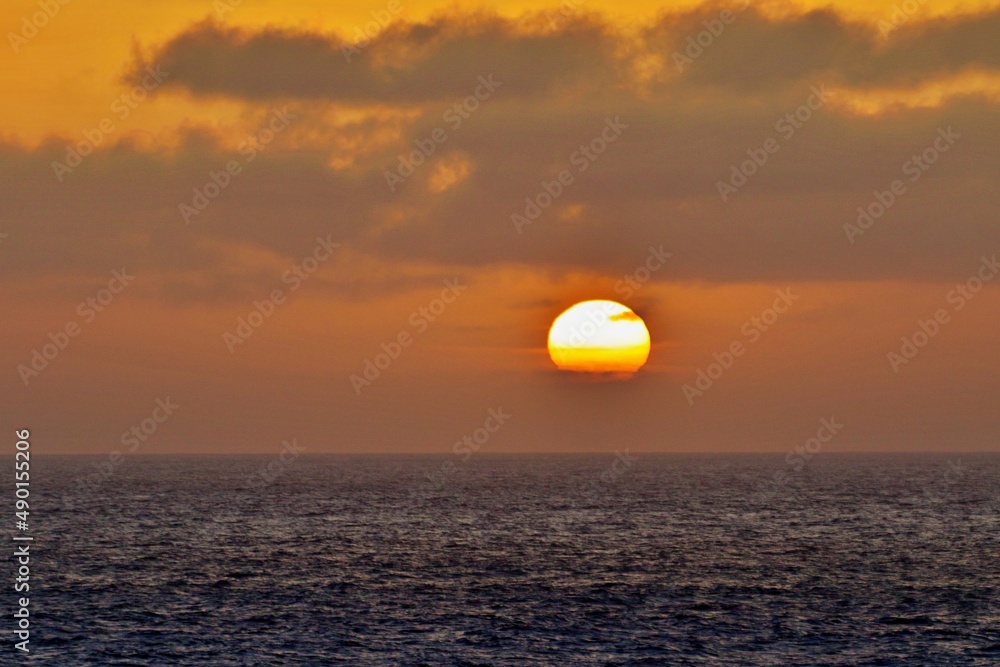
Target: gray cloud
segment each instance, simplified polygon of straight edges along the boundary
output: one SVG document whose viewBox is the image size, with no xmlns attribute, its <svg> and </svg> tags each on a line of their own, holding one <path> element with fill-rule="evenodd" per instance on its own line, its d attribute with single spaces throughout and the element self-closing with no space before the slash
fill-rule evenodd
<svg viewBox="0 0 1000 667">
<path fill-rule="evenodd" d="M 425 183 L 441 156 L 434 156 L 394 195 L 387 190 L 383 174 L 397 159 L 388 149 L 352 169 L 334 172 L 310 149 L 269 149 L 188 226 L 177 210 L 231 155 L 206 136 L 193 135 L 170 160 L 125 146 L 97 152 L 64 183 L 56 183 L 49 165 L 64 149 L 53 143 L 31 152 L 7 147 L 0 155 L 7 193 L 0 223 L 20 250 L 0 265 L 0 274 L 31 274 L 45 271 L 99 274 L 123 262 L 167 272 L 199 271 L 220 277 L 220 284 L 266 285 L 274 276 L 235 267 L 224 250 L 235 243 L 257 246 L 295 259 L 320 234 L 386 258 L 472 266 L 488 263 L 518 263 L 556 269 L 585 268 L 613 273 L 632 270 L 645 256 L 647 246 L 664 244 L 675 256 L 653 279 L 735 281 L 774 279 L 944 278 L 960 274 L 983 248 L 995 247 L 1000 200 L 994 184 L 999 176 L 1000 120 L 989 103 L 958 100 L 940 109 L 875 119 L 844 116 L 825 110 L 789 140 L 729 202 L 721 201 L 715 183 L 773 132 L 772 121 L 781 111 L 732 108 L 728 116 L 710 121 L 685 116 L 657 101 L 626 100 L 524 119 L 516 109 L 484 107 L 440 149 L 467 155 L 475 164 L 467 180 L 440 194 L 428 194 Z M 941 157 L 855 245 L 849 244 L 842 227 L 901 175 L 902 165 L 932 142 L 941 126 L 951 126 L 962 136 L 952 150 Z M 565 168 L 572 153 L 595 136 L 613 110 L 629 125 L 622 138 L 575 178 L 551 207 L 518 235 L 510 219 Z M 437 118 L 428 113 L 407 136 L 424 136 Z M 568 207 L 580 206 L 579 219 L 569 222 L 559 219 Z M 382 227 L 390 212 L 403 217 L 401 224 Z"/>
<path fill-rule="evenodd" d="M 515 25 L 499 19 L 468 19 L 448 18 L 425 24 L 392 24 L 359 54 L 345 57 L 344 44 L 336 38 L 316 34 L 273 29 L 252 33 L 210 22 L 198 24 L 157 49 L 134 68 L 135 76 L 141 79 L 148 63 L 158 65 L 171 74 L 162 88 L 183 87 L 197 95 L 222 95 L 256 100 L 278 98 L 328 99 L 351 103 L 390 101 L 404 105 L 467 96 L 479 77 L 492 74 L 504 82 L 506 96 L 536 96 L 582 85 L 592 86 L 613 80 L 612 42 L 599 24 L 575 22 L 564 31 L 551 35 L 529 34 L 518 31 Z"/>
<path fill-rule="evenodd" d="M 869 25 L 853 24 L 831 11 L 817 11 L 775 19 L 751 9 L 734 12 L 734 22 L 724 26 L 718 19 L 725 6 L 702 6 L 688 13 L 668 13 L 640 30 L 638 41 L 594 16 L 581 16 L 553 30 L 541 30 L 544 20 L 514 20 L 485 15 L 448 15 L 426 23 L 393 22 L 348 63 L 340 39 L 321 34 L 273 29 L 251 32 L 204 21 L 158 47 L 134 66 L 134 76 L 141 79 L 148 64 L 159 65 L 171 73 L 162 89 L 182 87 L 195 95 L 236 97 L 252 100 L 283 98 L 325 99 L 348 103 L 416 104 L 464 96 L 478 76 L 492 73 L 506 83 L 506 97 L 536 97 L 565 92 L 602 91 L 614 86 L 629 87 L 636 64 L 658 54 L 666 65 L 657 89 L 679 93 L 691 87 L 723 87 L 732 95 L 772 94 L 809 80 L 863 87 L 901 86 L 970 69 L 1000 68 L 1000 11 L 914 22 L 885 39 Z M 707 31 L 706 21 L 713 23 L 718 34 L 700 51 L 688 43 Z M 696 55 L 679 76 L 674 60 L 677 53 Z"/>
<path fill-rule="evenodd" d="M 517 263 L 554 271 L 584 268 L 617 276 L 634 270 L 651 245 L 663 245 L 675 256 L 651 279 L 717 281 L 879 279 L 952 280 L 998 244 L 1000 123 L 995 103 L 981 97 L 954 97 L 937 108 L 902 110 L 869 118 L 850 115 L 829 105 L 817 111 L 728 202 L 722 201 L 716 185 L 775 133 L 775 121 L 807 100 L 815 75 L 841 68 L 842 80 L 861 81 L 852 49 L 875 38 L 825 13 L 816 13 L 772 25 L 752 14 L 729 27 L 757 30 L 764 60 L 772 49 L 792 61 L 754 92 L 737 83 L 714 94 L 682 95 L 698 82 L 723 83 L 707 51 L 672 88 L 642 90 L 615 86 L 608 77 L 622 69 L 605 51 L 611 31 L 587 19 L 562 32 L 525 36 L 502 19 L 444 20 L 423 26 L 394 25 L 348 68 L 336 44 L 323 37 L 270 31 L 250 35 L 202 23 L 169 43 L 160 52 L 171 81 L 195 91 L 262 97 L 280 94 L 423 103 L 416 119 L 402 123 L 373 116 L 337 132 L 361 147 L 349 168 L 332 169 L 328 157 L 345 146 L 281 139 L 256 159 L 191 225 L 185 225 L 177 209 L 234 155 L 210 131 L 183 129 L 179 148 L 156 153 L 124 142 L 99 149 L 60 184 L 50 164 L 65 157 L 65 141 L 55 138 L 33 150 L 0 143 L 0 183 L 4 197 L 0 229 L 7 234 L 0 276 L 22 278 L 42 274 L 99 276 L 123 264 L 161 274 L 166 299 L 240 299 L 274 283 L 274 272 L 234 261 L 237 247 L 259 248 L 295 260 L 322 234 L 389 263 L 432 262 L 451 267 Z M 929 23 L 870 58 L 898 58 L 897 76 L 930 75 L 930 59 L 902 57 L 919 43 L 947 46 L 951 29 L 971 43 L 948 62 L 989 64 L 994 43 L 978 33 L 997 20 L 993 14 Z M 505 74 L 504 87 L 455 130 L 443 122 L 442 113 L 470 92 L 468 80 L 486 64 Z M 438 127 L 447 129 L 447 141 L 395 193 L 388 190 L 384 173 Z M 896 179 L 905 179 L 907 192 L 852 246 L 842 229 Z M 565 168 L 574 175 L 560 197 L 519 235 L 511 220 Z M 916 181 L 908 181 L 902 166 L 932 143 L 941 127 L 952 127 L 962 138 Z M 328 279 L 325 288 L 351 298 L 406 288 L 410 281 L 399 273 L 371 281 Z M 584 172 L 570 161 L 615 116 L 628 126 Z M 382 78 L 368 59 L 394 39 L 419 55 Z M 457 156 L 470 164 L 468 176 L 442 192 L 429 192 L 428 180 L 444 162 Z M 764 65 L 740 53 L 736 31 L 720 37 L 711 52 L 738 59 L 749 73 Z M 301 109 L 303 127 L 320 126 L 327 103 L 312 102 Z M 403 133 L 395 143 L 364 141 L 389 126 Z M 591 87 L 567 99 L 565 84 Z M 336 69 L 337 85 L 322 77 Z M 675 27 L 693 18 L 671 17 Z"/>
<path fill-rule="evenodd" d="M 910 24 L 884 38 L 870 26 L 850 23 L 832 11 L 816 11 L 779 20 L 766 18 L 752 9 L 734 12 L 736 18 L 689 64 L 681 61 L 684 75 L 681 80 L 670 79 L 668 85 L 717 86 L 746 95 L 756 95 L 805 81 L 823 80 L 827 83 L 861 87 L 904 86 L 932 77 L 949 75 L 968 69 L 995 69 L 1000 66 L 1000 12 L 944 18 Z M 701 7 L 693 12 L 666 16 L 644 33 L 645 47 L 669 60 L 671 75 L 676 73 L 674 54 L 698 53 L 697 46 L 692 47 L 689 42 L 707 29 L 705 21 L 718 21 L 720 8 Z"/>
</svg>

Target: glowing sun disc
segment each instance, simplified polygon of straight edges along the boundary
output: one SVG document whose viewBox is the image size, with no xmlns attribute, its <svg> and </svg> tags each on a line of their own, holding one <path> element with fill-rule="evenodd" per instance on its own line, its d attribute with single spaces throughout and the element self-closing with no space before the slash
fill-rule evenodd
<svg viewBox="0 0 1000 667">
<path fill-rule="evenodd" d="M 548 349 L 551 359 L 560 370 L 591 373 L 631 374 L 639 370 L 647 361 L 650 350 L 650 339 L 649 332 L 642 319 L 626 306 L 610 300 L 592 300 L 578 303 L 563 312 L 554 321 L 548 334 Z"/>
</svg>

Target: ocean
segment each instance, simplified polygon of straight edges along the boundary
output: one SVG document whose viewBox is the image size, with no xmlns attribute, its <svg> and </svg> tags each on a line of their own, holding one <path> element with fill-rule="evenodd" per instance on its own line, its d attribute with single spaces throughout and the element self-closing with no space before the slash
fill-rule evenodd
<svg viewBox="0 0 1000 667">
<path fill-rule="evenodd" d="M 88 665 L 637 666 L 1000 666 L 1000 457 L 988 455 L 851 455 L 818 453 L 811 461 L 777 455 L 652 455 L 621 452 L 617 454 L 424 456 L 151 457 L 38 457 L 32 460 L 31 655 L 25 658 L 5 646 L 0 663 L 71 667 Z M 5 608 L 13 609 L 16 596 L 6 584 Z"/>
</svg>

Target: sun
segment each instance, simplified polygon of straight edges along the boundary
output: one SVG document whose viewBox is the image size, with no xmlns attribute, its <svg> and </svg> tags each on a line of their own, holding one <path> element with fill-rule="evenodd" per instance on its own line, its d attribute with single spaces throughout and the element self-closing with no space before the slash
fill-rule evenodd
<svg viewBox="0 0 1000 667">
<path fill-rule="evenodd" d="M 591 300 L 578 303 L 563 312 L 554 321 L 548 334 L 548 348 L 551 359 L 560 370 L 584 373 L 608 373 L 618 375 L 631 375 L 640 369 L 647 361 L 650 350 L 650 334 L 643 320 L 629 308 L 617 302 L 606 300 Z"/>
</svg>

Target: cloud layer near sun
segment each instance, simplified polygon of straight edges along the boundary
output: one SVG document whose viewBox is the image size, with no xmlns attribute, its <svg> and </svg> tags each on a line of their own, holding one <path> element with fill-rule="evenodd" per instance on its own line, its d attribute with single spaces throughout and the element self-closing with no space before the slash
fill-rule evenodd
<svg viewBox="0 0 1000 667">
<path fill-rule="evenodd" d="M 625 27 L 582 12 L 552 24 L 541 14 L 512 19 L 491 15 L 448 15 L 424 23 L 393 22 L 347 62 L 343 37 L 282 28 L 244 29 L 204 21 L 143 50 L 127 65 L 138 83 L 149 65 L 169 73 L 145 105 L 168 105 L 175 99 L 229 100 L 246 105 L 240 121 L 226 127 L 189 121 L 151 141 L 135 133 L 114 134 L 60 183 L 50 165 L 67 160 L 66 140 L 55 137 L 33 149 L 9 143 L 0 152 L 8 192 L 1 223 L 18 229 L 26 251 L 2 266 L 5 273 L 100 271 L 125 255 L 133 265 L 164 273 L 164 291 L 180 294 L 185 272 L 196 269 L 213 283 L 254 287 L 260 265 L 243 261 L 246 249 L 291 256 L 315 235 L 329 235 L 375 257 L 463 265 L 512 262 L 546 268 L 627 269 L 650 244 L 669 242 L 677 255 L 669 279 L 735 280 L 940 277 L 964 265 L 995 234 L 997 162 L 1000 134 L 996 78 L 1000 71 L 1000 12 L 944 18 L 903 27 L 887 36 L 826 11 L 771 19 L 750 9 L 734 12 L 735 19 L 699 53 L 689 45 L 722 10 L 710 7 Z M 293 108 L 296 118 L 190 226 L 177 211 L 238 153 L 242 141 L 265 126 L 272 108 Z M 843 227 L 898 177 L 910 187 L 876 231 L 849 243 Z M 955 148 L 911 185 L 902 169 L 948 126 L 959 138 Z M 772 136 L 780 147 L 740 191 L 723 202 L 718 186 Z M 565 168 L 573 172 L 573 183 L 520 234 L 513 222 Z M 391 191 L 385 173 L 399 173 L 401 159 L 439 130 L 445 139 L 413 174 Z M 615 117 L 627 130 L 582 172 L 570 162 Z M 823 104 L 792 137 L 776 128 L 818 89 L 828 92 Z M 481 76 L 500 84 L 474 111 L 448 117 L 448 111 L 476 92 Z M 918 102 L 934 86 L 947 91 L 932 104 Z"/>
</svg>

